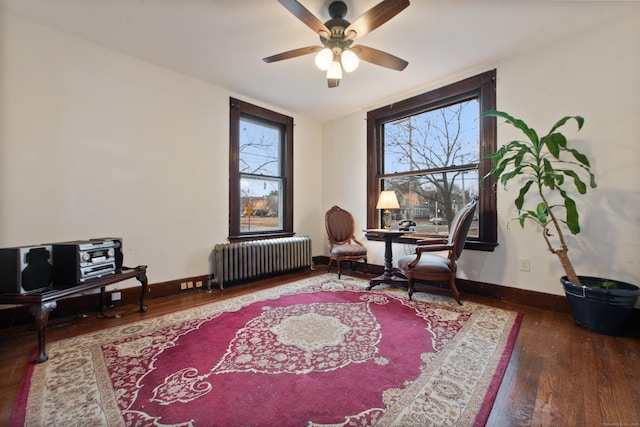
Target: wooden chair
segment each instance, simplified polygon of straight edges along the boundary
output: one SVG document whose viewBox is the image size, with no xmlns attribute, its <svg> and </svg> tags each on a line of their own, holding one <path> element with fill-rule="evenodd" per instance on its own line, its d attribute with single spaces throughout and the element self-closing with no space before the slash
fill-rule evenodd
<svg viewBox="0 0 640 427">
<path fill-rule="evenodd" d="M 338 277 L 341 278 L 341 261 L 349 261 L 354 262 L 364 260 L 364 271 L 367 272 L 367 248 L 355 238 L 354 233 L 355 226 L 353 216 L 348 211 L 344 210 L 337 206 L 334 206 L 325 213 L 325 225 L 328 237 L 329 253 L 329 258 L 328 273 L 334 261 L 338 264 Z M 352 263 L 352 270 L 354 266 Z"/>
<path fill-rule="evenodd" d="M 409 255 L 398 259 L 399 272 L 408 278 L 408 290 L 409 300 L 413 296 L 414 280 L 425 281 L 448 282 L 454 297 L 459 304 L 461 304 L 460 295 L 455 282 L 457 270 L 457 262 L 463 250 L 468 233 L 472 223 L 477 203 L 477 198 L 466 205 L 456 214 L 451 223 L 449 237 L 431 238 L 418 241 L 416 248 L 416 255 Z M 425 252 L 441 252 L 447 250 L 447 257 Z"/>
</svg>

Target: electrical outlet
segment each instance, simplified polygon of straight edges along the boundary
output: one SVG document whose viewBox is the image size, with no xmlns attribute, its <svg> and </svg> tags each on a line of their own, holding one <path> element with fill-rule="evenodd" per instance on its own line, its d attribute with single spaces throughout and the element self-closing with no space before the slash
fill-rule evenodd
<svg viewBox="0 0 640 427">
<path fill-rule="evenodd" d="M 529 272 L 530 270 L 530 259 L 528 258 L 520 258 L 519 261 L 519 269 L 520 271 Z"/>
<path fill-rule="evenodd" d="M 195 284 L 196 288 L 199 288 L 203 286 L 203 282 L 201 281 L 196 281 Z"/>
<path fill-rule="evenodd" d="M 112 292 L 111 295 L 111 301 L 113 302 L 122 300 L 121 299 L 121 292 Z"/>
<path fill-rule="evenodd" d="M 187 288 L 187 283 L 185 282 L 181 282 L 180 287 L 181 285 L 181 290 L 186 290 Z"/>
<path fill-rule="evenodd" d="M 187 287 L 190 289 L 194 288 L 193 287 L 193 281 L 188 281 L 187 283 Z"/>
</svg>

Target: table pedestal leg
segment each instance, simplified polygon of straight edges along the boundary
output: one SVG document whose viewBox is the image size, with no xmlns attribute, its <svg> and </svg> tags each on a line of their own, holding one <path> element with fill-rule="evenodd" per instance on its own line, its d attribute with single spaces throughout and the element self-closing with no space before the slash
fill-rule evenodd
<svg viewBox="0 0 640 427">
<path fill-rule="evenodd" d="M 400 277 L 394 276 L 393 271 L 393 263 L 392 244 L 392 240 L 394 236 L 390 235 L 385 235 L 385 250 L 384 271 L 382 275 L 370 280 L 370 283 L 367 289 L 370 290 L 374 287 L 380 284 L 405 285 L 407 284 L 407 280 Z"/>
</svg>

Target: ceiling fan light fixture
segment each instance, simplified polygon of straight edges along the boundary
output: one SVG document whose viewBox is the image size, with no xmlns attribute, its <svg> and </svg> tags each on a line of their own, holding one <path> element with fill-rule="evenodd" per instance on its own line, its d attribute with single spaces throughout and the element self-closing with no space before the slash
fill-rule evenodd
<svg viewBox="0 0 640 427">
<path fill-rule="evenodd" d="M 346 21 L 347 7 L 345 1 L 337 0 L 329 0 L 329 14 L 331 18 L 324 23 L 297 0 L 277 0 L 291 13 L 319 36 L 322 46 L 315 45 L 299 48 L 263 58 L 264 62 L 269 63 L 298 57 L 304 55 L 314 53 L 316 66 L 320 69 L 327 72 L 328 88 L 338 87 L 342 76 L 342 69 L 346 72 L 353 72 L 359 65 L 360 60 L 391 69 L 401 71 L 407 66 L 408 62 L 383 51 L 361 45 L 351 46 L 353 42 L 384 24 L 410 5 L 410 0 L 383 0 L 360 16 L 353 22 Z"/>
<path fill-rule="evenodd" d="M 340 80 L 342 77 L 342 68 L 339 62 L 337 61 L 332 61 L 327 71 L 327 79 L 331 79 Z"/>
<path fill-rule="evenodd" d="M 341 55 L 341 62 L 342 66 L 346 72 L 352 72 L 358 67 L 359 63 L 359 59 L 357 55 L 353 51 L 349 49 L 345 49 Z"/>
<path fill-rule="evenodd" d="M 332 51 L 328 48 L 324 48 L 316 55 L 315 59 L 315 63 L 317 67 L 321 70 L 326 71 L 329 69 L 333 59 L 333 55 Z"/>
</svg>

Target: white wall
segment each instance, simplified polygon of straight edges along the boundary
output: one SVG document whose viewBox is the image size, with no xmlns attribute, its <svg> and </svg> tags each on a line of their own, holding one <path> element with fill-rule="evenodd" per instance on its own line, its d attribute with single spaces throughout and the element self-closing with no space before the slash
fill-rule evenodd
<svg viewBox="0 0 640 427">
<path fill-rule="evenodd" d="M 590 157 L 599 187 L 580 204 L 582 234 L 570 238 L 570 255 L 579 274 L 604 276 L 640 285 L 640 264 L 638 260 L 640 237 L 640 77 L 640 16 L 636 13 L 543 47 L 516 55 L 468 72 L 457 79 L 473 75 L 497 67 L 497 107 L 527 121 L 533 127 L 546 133 L 557 120 L 566 115 L 583 115 L 586 125 L 578 134 L 572 122 L 562 130 L 579 144 L 581 150 Z M 521 229 L 517 222 L 507 227 L 508 220 L 516 216 L 513 201 L 517 194 L 515 188 L 505 192 L 500 186 L 498 190 L 498 207 L 499 245 L 494 252 L 465 251 L 461 259 L 459 276 L 477 281 L 555 294 L 563 294 L 558 278 L 563 274 L 558 259 L 546 250 L 542 237 L 533 228 Z M 365 204 L 366 174 L 364 161 L 357 168 L 346 168 L 354 160 L 342 158 L 345 150 L 351 150 L 347 154 L 366 158 L 366 112 L 361 112 L 324 125 L 324 174 L 332 185 L 323 189 L 324 206 L 342 202 L 351 208 L 361 229 L 366 226 Z M 366 242 L 370 253 L 370 262 L 382 265 L 384 248 L 380 242 Z M 516 131 L 499 121 L 498 145 L 521 136 Z M 517 269 L 520 256 L 531 260 L 531 272 L 521 272 Z M 394 245 L 394 256 L 412 252 L 410 245 Z"/>
<path fill-rule="evenodd" d="M 327 254 L 323 213 L 335 203 L 353 212 L 360 237 L 366 224 L 366 111 L 360 111 L 322 126 L 315 120 L 221 89 L 15 17 L 0 14 L 0 247 L 106 236 L 123 237 L 126 265 L 148 264 L 151 283 L 209 273 L 209 255 L 214 244 L 225 241 L 228 231 L 228 97 L 235 96 L 295 117 L 295 232 L 313 237 L 313 255 Z M 583 233 L 573 243 L 570 254 L 580 274 L 595 274 L 639 284 L 640 198 L 638 191 L 640 155 L 640 78 L 640 16 L 635 14 L 540 48 L 480 66 L 440 83 L 444 84 L 497 67 L 499 107 L 545 130 L 566 113 L 584 115 L 587 125 L 575 136 L 592 159 L 600 187 L 581 204 Z M 460 264 L 462 278 L 561 295 L 559 262 L 544 250 L 542 239 L 532 230 L 522 230 L 515 223 L 507 230 L 507 220 L 513 216 L 513 193 L 498 189 L 499 245 L 495 252 L 465 251 Z M 370 262 L 383 265 L 383 244 L 364 240 L 370 250 Z M 531 272 L 518 272 L 517 260 L 521 257 L 531 258 Z M 498 130 L 501 143 L 518 134 L 502 124 Z M 410 245 L 395 245 L 395 255 L 412 252 Z"/>
<path fill-rule="evenodd" d="M 321 125 L 315 121 L 172 72 L 13 16 L 0 14 L 0 247 L 24 245 L 108 236 L 122 237 L 125 265 L 147 264 L 150 283 L 208 274 L 210 252 L 215 244 L 226 241 L 228 233 L 228 185 L 229 97 L 234 96 L 294 117 L 295 127 L 294 167 L 295 181 L 294 232 L 313 237 L 313 254 L 321 254 L 325 238 L 320 197 L 322 170 L 317 160 L 321 155 Z"/>
<path fill-rule="evenodd" d="M 361 231 L 366 227 L 366 163 L 367 153 L 366 130 L 366 113 L 360 112 L 335 121 L 323 128 L 323 146 L 322 163 L 324 168 L 322 200 L 323 204 L 323 222 L 325 212 L 336 205 L 352 213 L 356 222 L 355 236 L 362 242 L 366 243 L 361 237 L 365 234 Z M 325 232 L 324 254 L 328 255 L 327 237 Z"/>
</svg>

